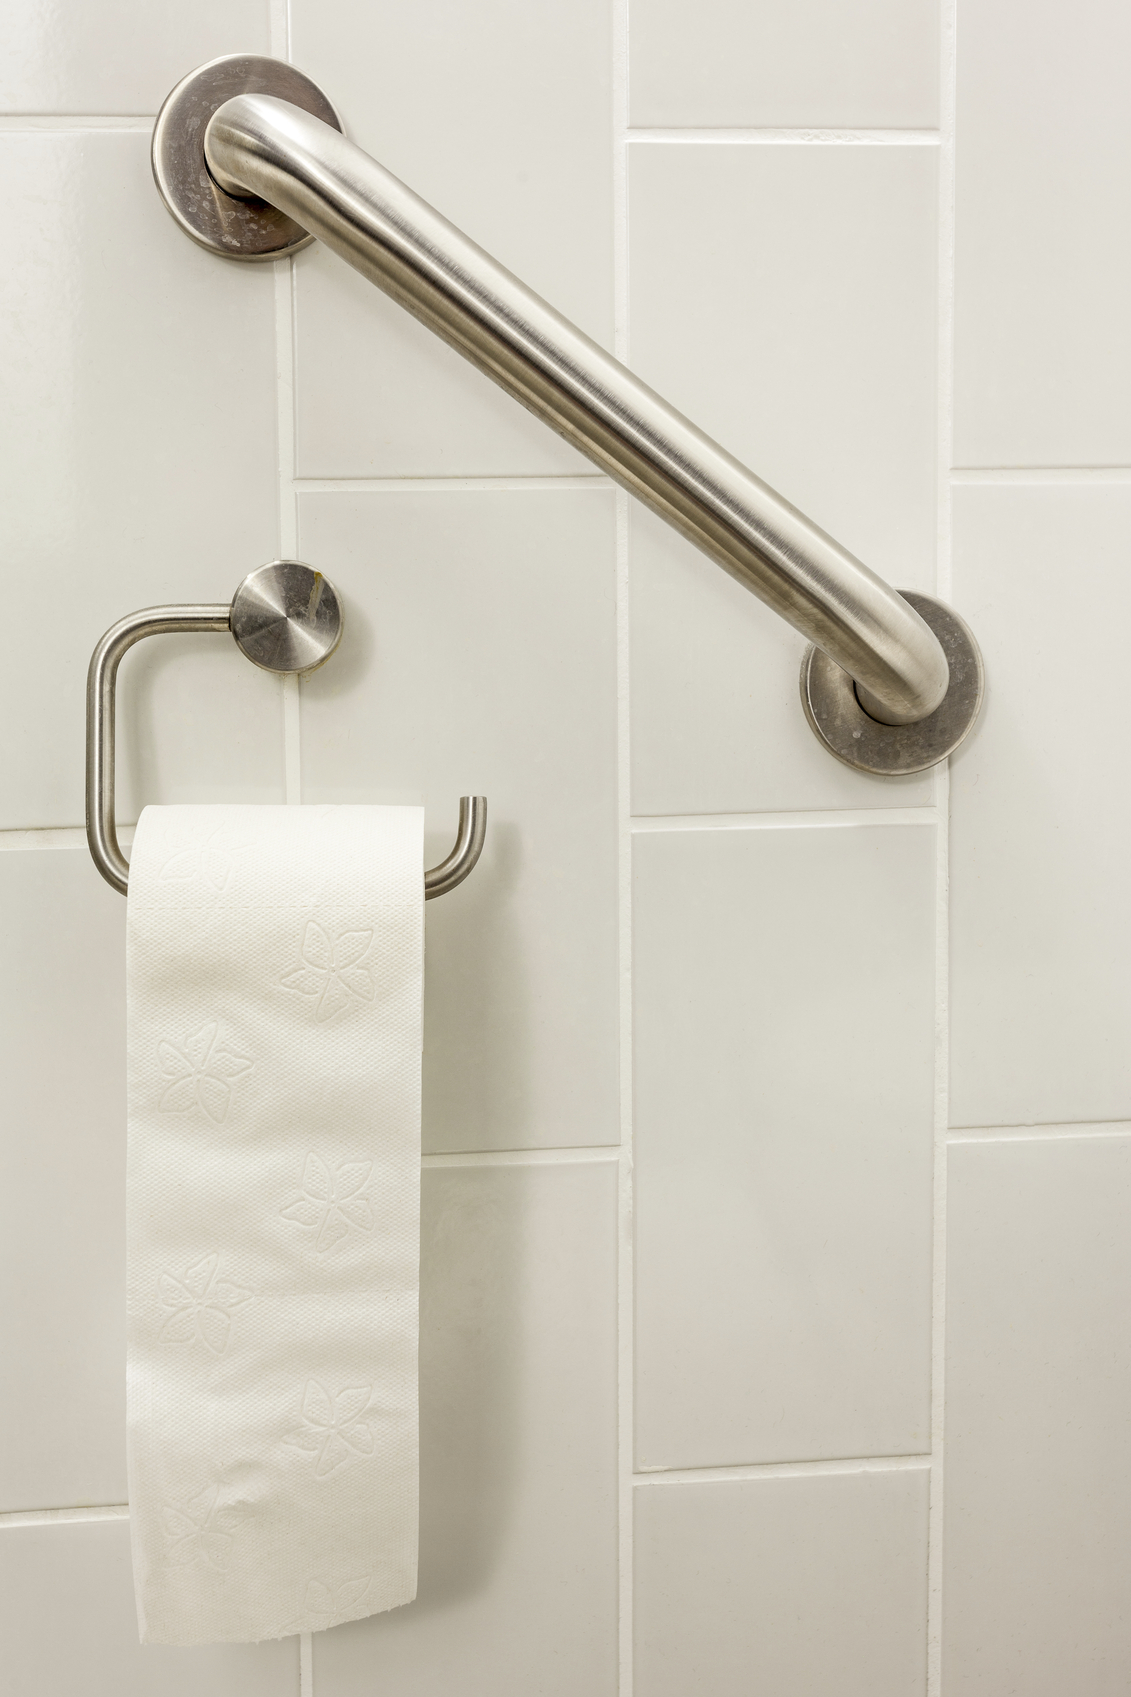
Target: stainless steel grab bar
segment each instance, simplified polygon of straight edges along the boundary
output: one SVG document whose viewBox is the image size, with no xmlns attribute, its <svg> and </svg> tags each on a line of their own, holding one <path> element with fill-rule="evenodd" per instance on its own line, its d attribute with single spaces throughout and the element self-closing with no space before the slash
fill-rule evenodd
<svg viewBox="0 0 1131 1697">
<path fill-rule="evenodd" d="M 291 66 L 244 56 L 215 61 L 186 77 L 165 103 L 154 130 L 154 173 L 170 211 L 195 240 L 232 257 L 263 259 L 290 253 L 316 235 L 777 611 L 834 664 L 832 673 L 807 654 L 801 689 L 810 721 L 835 754 L 849 763 L 888 773 L 917 770 L 944 757 L 969 730 L 981 701 L 981 663 L 968 630 L 947 608 L 916 595 L 914 606 L 710 439 L 345 136 L 325 95 Z"/>
</svg>

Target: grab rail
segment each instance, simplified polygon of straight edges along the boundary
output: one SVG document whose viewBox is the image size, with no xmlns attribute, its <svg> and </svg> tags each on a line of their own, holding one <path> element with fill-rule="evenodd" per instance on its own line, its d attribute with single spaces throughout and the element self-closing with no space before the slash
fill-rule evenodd
<svg viewBox="0 0 1131 1697">
<path fill-rule="evenodd" d="M 945 705 L 954 660 L 938 617 L 923 618 L 913 605 L 675 410 L 344 135 L 325 96 L 293 67 L 245 56 L 212 62 L 184 80 L 169 97 L 154 129 L 154 171 L 169 208 L 193 238 L 232 257 L 275 258 L 305 244 L 312 232 L 778 612 L 849 676 L 835 712 L 857 712 L 893 751 L 871 770 L 908 771 L 943 757 L 969 729 L 969 687 L 958 737 Z M 919 766 L 899 764 L 905 746 L 896 729 L 931 722 L 929 760 L 920 759 L 924 737 L 913 738 Z M 839 748 L 806 699 L 810 721 L 840 757 L 855 764 L 854 730 Z"/>
</svg>

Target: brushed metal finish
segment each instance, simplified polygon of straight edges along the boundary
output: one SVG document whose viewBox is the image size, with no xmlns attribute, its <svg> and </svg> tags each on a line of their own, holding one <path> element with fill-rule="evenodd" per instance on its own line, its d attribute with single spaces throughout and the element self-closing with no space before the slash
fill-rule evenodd
<svg viewBox="0 0 1131 1697">
<path fill-rule="evenodd" d="M 204 152 L 210 176 L 236 207 L 240 196 L 254 195 L 317 236 L 748 587 L 852 675 L 892 723 L 912 723 L 936 711 L 947 690 L 947 658 L 932 632 L 907 601 L 605 352 L 330 124 L 275 95 L 247 91 L 218 106 L 206 125 Z M 216 248 L 237 257 L 264 257 L 254 244 L 243 254 L 236 244 Z"/>
<path fill-rule="evenodd" d="M 229 605 L 201 604 L 143 609 L 124 618 L 109 629 L 95 647 L 88 671 L 86 703 L 86 826 L 88 843 L 95 866 L 110 885 L 124 895 L 128 885 L 128 864 L 118 843 L 115 815 L 115 757 L 116 677 L 121 658 L 135 643 L 148 636 L 188 631 L 223 631 L 229 628 Z"/>
<path fill-rule="evenodd" d="M 317 115 L 322 121 L 340 130 L 340 121 L 329 101 L 309 78 L 285 63 L 261 56 L 238 55 L 221 57 L 198 68 L 178 84 L 163 103 L 154 127 L 151 155 L 154 178 L 167 208 L 186 234 L 212 252 L 261 261 L 273 260 L 308 246 L 313 237 L 285 213 L 256 197 L 234 196 L 220 189 L 210 175 L 204 156 L 204 133 L 214 111 L 234 95 L 253 92 L 273 95 Z"/>
<path fill-rule="evenodd" d="M 483 796 L 468 797 L 460 797 L 457 839 L 449 856 L 435 868 L 425 873 L 424 886 L 425 901 L 447 893 L 464 880 L 474 868 L 482 852 L 485 840 L 487 820 L 487 798 Z"/>
<path fill-rule="evenodd" d="M 934 598 L 906 590 L 902 593 L 934 631 L 947 657 L 950 683 L 946 696 L 935 712 L 915 723 L 894 726 L 879 721 L 866 712 L 852 678 L 814 645 L 807 649 L 801 668 L 801 701 L 811 727 L 830 752 L 847 765 L 879 775 L 904 775 L 926 770 L 951 754 L 968 735 L 980 711 L 984 690 L 984 671 L 980 650 L 970 630 L 957 614 Z"/>
<path fill-rule="evenodd" d="M 115 816 L 116 680 L 121 657 L 137 642 L 148 636 L 189 631 L 229 631 L 240 596 L 264 573 L 275 574 L 268 580 L 278 584 L 280 567 L 299 567 L 298 562 L 275 562 L 246 577 L 231 605 L 204 604 L 158 607 L 135 612 L 112 626 L 96 644 L 88 670 L 86 700 L 86 833 L 91 856 L 98 871 L 111 886 L 124 896 L 128 889 L 129 866 L 118 841 Z M 460 797 L 457 839 L 449 855 L 436 867 L 424 872 L 424 900 L 448 893 L 465 880 L 480 859 L 486 836 L 487 801 L 485 796 Z M 340 615 L 334 640 L 321 659 L 328 658 L 340 635 Z M 300 627 L 300 640 L 309 642 L 308 632 Z M 320 578 L 310 567 L 300 566 L 301 571 Z M 272 670 L 295 669 L 272 666 Z"/>
<path fill-rule="evenodd" d="M 335 588 L 324 575 L 303 562 L 277 560 L 250 572 L 237 589 L 230 608 L 230 626 L 234 639 L 247 658 L 260 667 L 278 673 L 308 674 L 326 662 L 341 641 L 342 614 Z"/>
</svg>

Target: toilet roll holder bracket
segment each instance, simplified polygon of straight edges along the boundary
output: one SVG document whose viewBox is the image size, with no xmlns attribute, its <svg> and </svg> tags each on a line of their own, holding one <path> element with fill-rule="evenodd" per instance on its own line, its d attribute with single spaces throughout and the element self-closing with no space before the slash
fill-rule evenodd
<svg viewBox="0 0 1131 1697">
<path fill-rule="evenodd" d="M 340 643 L 343 622 L 340 602 L 332 583 L 321 573 L 301 561 L 278 560 L 256 569 L 243 580 L 230 603 L 154 607 L 131 614 L 110 628 L 96 646 L 88 669 L 86 735 L 86 830 L 91 854 L 98 871 L 120 894 L 127 892 L 129 867 L 118 842 L 115 818 L 115 697 L 118 666 L 126 651 L 146 636 L 193 631 L 228 631 L 246 657 L 262 669 L 282 674 L 308 675 L 327 661 Z M 458 831 L 455 846 L 443 862 L 423 875 L 426 901 L 456 888 L 475 867 L 485 842 L 487 803 L 484 796 L 460 798 Z"/>
</svg>

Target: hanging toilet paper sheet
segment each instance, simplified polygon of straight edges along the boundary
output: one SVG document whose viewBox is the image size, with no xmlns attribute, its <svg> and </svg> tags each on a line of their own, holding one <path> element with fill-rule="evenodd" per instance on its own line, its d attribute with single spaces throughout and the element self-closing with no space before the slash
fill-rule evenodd
<svg viewBox="0 0 1131 1697">
<path fill-rule="evenodd" d="M 422 810 L 398 807 L 147 807 L 136 829 L 128 892 L 128 1475 L 136 1595 L 141 1641 L 182 1644 L 257 1640 L 320 1629 L 410 1602 L 416 1591 L 418 1516 L 417 1384 L 423 937 Z"/>
</svg>

